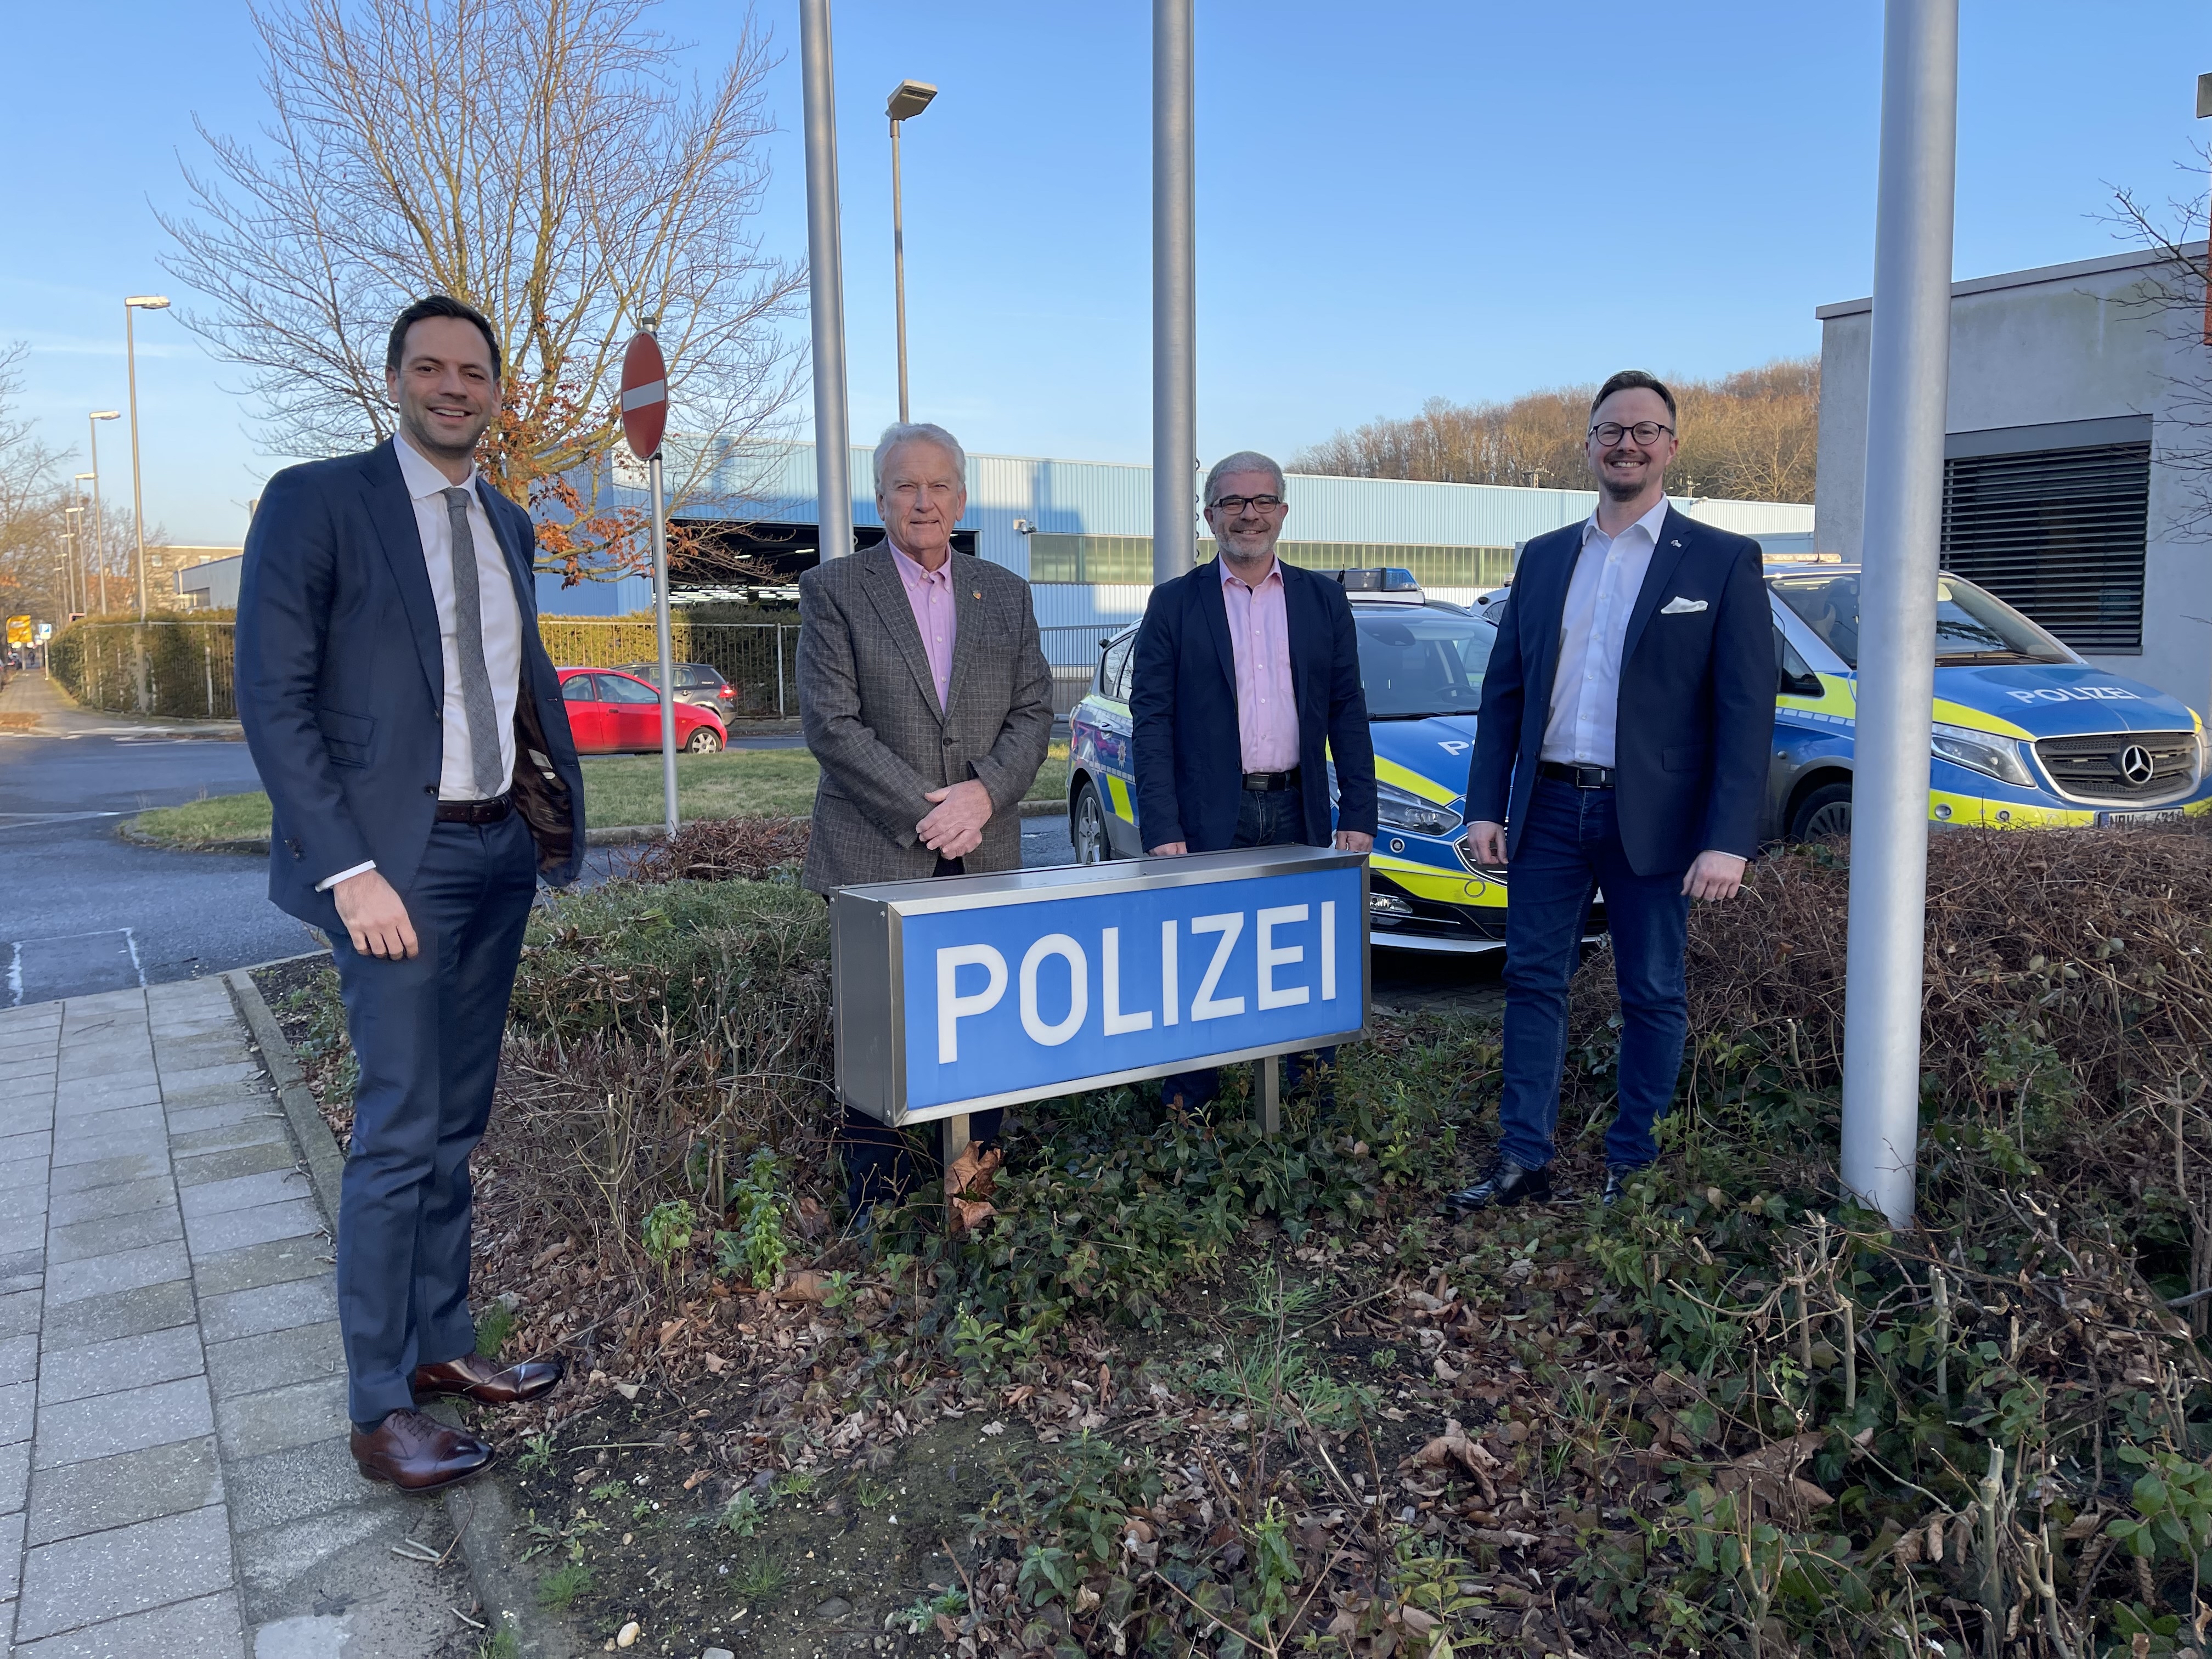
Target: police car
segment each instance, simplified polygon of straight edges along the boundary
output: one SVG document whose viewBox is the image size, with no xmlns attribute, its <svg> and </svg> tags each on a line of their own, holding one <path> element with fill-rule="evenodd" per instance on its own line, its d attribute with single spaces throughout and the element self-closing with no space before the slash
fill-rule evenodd
<svg viewBox="0 0 2212 1659">
<path fill-rule="evenodd" d="M 1945 573 L 1939 578 L 1929 811 L 1936 824 L 2005 827 L 2118 825 L 2212 812 L 2203 724 L 2179 700 L 2093 666 L 2029 619 L 1976 585 Z M 1382 948 L 1475 952 L 1501 946 L 1508 872 L 1472 865 L 1462 849 L 1464 792 L 1483 675 L 1497 632 L 1492 617 L 1510 589 L 1488 595 L 1471 611 L 1425 598 L 1407 570 L 1340 572 L 1352 602 L 1376 760 L 1379 829 L 1370 868 L 1370 942 Z M 1777 635 L 1777 723 L 1761 832 L 1765 840 L 1814 841 L 1849 833 L 1856 714 L 1859 567 L 1830 563 L 1771 565 L 1766 574 Z M 1127 696 L 1135 625 L 1106 641 L 1092 689 L 1071 716 L 1070 828 L 1079 862 L 1140 855 Z"/>
</svg>

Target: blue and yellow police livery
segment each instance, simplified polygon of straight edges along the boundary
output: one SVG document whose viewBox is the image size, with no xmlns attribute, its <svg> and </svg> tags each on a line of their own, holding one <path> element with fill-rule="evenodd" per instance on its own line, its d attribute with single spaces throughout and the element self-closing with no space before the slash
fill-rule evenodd
<svg viewBox="0 0 2212 1659">
<path fill-rule="evenodd" d="M 2178 700 L 2096 668 L 1988 592 L 1948 574 L 1940 578 L 1929 807 L 1934 823 L 2009 827 L 2118 824 L 2212 811 L 2203 722 Z M 1355 619 L 1377 769 L 1379 829 L 1370 869 L 1370 942 L 1382 948 L 1477 952 L 1502 945 L 1509 872 L 1472 865 L 1462 850 L 1464 793 L 1482 679 L 1496 632 L 1489 615 L 1425 599 L 1407 572 L 1344 572 Z M 1769 568 L 1778 672 L 1775 738 L 1762 833 L 1767 840 L 1813 841 L 1849 831 L 1856 708 L 1858 568 L 1833 563 Z M 1106 641 L 1092 688 L 1071 716 L 1070 828 L 1079 862 L 1139 855 L 1127 695 L 1134 625 Z"/>
</svg>

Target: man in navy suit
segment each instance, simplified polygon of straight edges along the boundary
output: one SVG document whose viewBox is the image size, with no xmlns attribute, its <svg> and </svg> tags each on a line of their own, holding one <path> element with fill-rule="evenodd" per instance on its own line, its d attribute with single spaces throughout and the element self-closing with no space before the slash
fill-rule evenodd
<svg viewBox="0 0 2212 1659">
<path fill-rule="evenodd" d="M 499 405 L 501 349 L 488 321 L 459 301 L 435 295 L 407 307 L 388 338 L 386 378 L 400 432 L 370 452 L 281 471 L 264 491 L 246 543 L 236 629 L 236 700 L 247 740 L 272 805 L 270 898 L 330 936 L 359 1071 L 336 1249 L 340 1324 L 349 1370 L 352 1452 L 364 1476 L 422 1492 L 467 1478 L 490 1462 L 490 1447 L 416 1410 L 418 1399 L 459 1395 L 495 1405 L 535 1397 L 559 1380 L 556 1364 L 479 1361 L 468 1301 L 471 1194 L 468 1158 L 487 1125 L 511 987 L 537 880 L 572 881 L 585 847 L 583 787 L 557 678 L 538 635 L 533 599 L 534 531 L 527 514 L 477 476 L 473 453 Z"/>
<path fill-rule="evenodd" d="M 1369 853 L 1376 827 L 1375 769 L 1352 611 L 1340 582 L 1281 562 L 1275 551 L 1287 514 L 1283 472 L 1268 457 L 1242 451 L 1217 462 L 1205 482 L 1205 516 L 1216 538 L 1220 557 L 1154 589 L 1137 639 L 1131 705 L 1139 822 L 1152 856 L 1298 843 Z M 1163 1099 L 1195 1109 L 1217 1096 L 1218 1074 L 1207 1069 L 1163 1079 Z M 1333 831 L 1328 763 L 1333 756 L 1339 797 Z M 1294 1084 L 1304 1066 L 1293 1054 L 1285 1080 Z"/>
<path fill-rule="evenodd" d="M 1666 386 L 1643 371 L 1622 371 L 1604 383 L 1592 408 L 1585 451 L 1601 489 L 1591 519 L 1530 540 L 1521 556 L 1486 672 L 1467 797 L 1468 857 L 1508 871 L 1504 1074 L 1498 1156 L 1487 1176 L 1451 1200 L 1464 1211 L 1549 1197 L 1571 978 L 1594 892 L 1602 890 L 1623 1015 L 1616 1118 L 1606 1138 L 1606 1203 L 1617 1199 L 1625 1176 L 1656 1158 L 1653 1125 L 1672 1101 L 1687 1030 L 1684 959 L 1689 900 L 1733 897 L 1756 845 L 1777 685 L 1772 627 L 1758 544 L 1691 520 L 1668 505 L 1662 477 L 1677 448 L 1675 399 Z"/>
</svg>

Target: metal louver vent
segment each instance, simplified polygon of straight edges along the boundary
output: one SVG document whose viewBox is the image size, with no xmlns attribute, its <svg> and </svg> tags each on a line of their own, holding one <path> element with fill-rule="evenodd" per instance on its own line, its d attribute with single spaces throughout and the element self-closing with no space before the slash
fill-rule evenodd
<svg viewBox="0 0 2212 1659">
<path fill-rule="evenodd" d="M 2124 442 L 2082 447 L 1949 459 L 1945 465 L 1942 567 L 1988 589 L 2032 617 L 2074 648 L 2091 654 L 2141 651 L 2149 463 L 2148 442 Z"/>
</svg>

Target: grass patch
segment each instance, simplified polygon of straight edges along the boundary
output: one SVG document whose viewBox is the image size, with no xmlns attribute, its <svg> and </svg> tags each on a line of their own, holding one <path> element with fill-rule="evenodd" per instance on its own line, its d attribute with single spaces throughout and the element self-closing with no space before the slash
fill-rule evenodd
<svg viewBox="0 0 2212 1659">
<path fill-rule="evenodd" d="M 538 1594 L 541 1602 L 549 1608 L 556 1611 L 565 1610 L 577 1597 L 588 1592 L 593 1586 L 593 1576 L 588 1565 L 580 1562 L 570 1562 L 547 1574 L 540 1583 Z"/>
<path fill-rule="evenodd" d="M 819 776 L 818 763 L 805 749 L 731 750 L 716 754 L 678 756 L 679 813 L 687 820 L 763 817 L 805 817 L 810 813 Z M 209 798 L 177 806 L 150 809 L 128 821 L 133 838 L 167 847 L 189 848 L 234 840 L 267 839 L 271 811 L 265 793 L 250 792 Z M 589 756 L 580 762 L 586 786 L 587 828 L 599 829 L 657 823 L 663 812 L 661 760 L 658 755 Z M 1026 798 L 1032 800 L 1063 800 L 1066 787 L 1067 745 L 1056 742 Z"/>
</svg>

